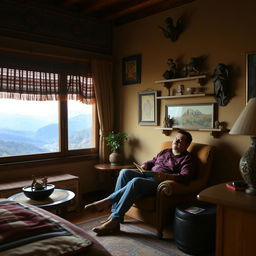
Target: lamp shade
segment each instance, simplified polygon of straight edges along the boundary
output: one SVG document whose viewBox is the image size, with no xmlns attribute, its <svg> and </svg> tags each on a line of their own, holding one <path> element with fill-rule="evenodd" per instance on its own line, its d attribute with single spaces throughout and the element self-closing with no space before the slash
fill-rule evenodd
<svg viewBox="0 0 256 256">
<path fill-rule="evenodd" d="M 256 136 L 256 98 L 251 98 L 248 103 L 243 110 L 234 124 L 232 128 L 229 133 L 230 134 L 247 135 L 252 136 Z"/>
</svg>

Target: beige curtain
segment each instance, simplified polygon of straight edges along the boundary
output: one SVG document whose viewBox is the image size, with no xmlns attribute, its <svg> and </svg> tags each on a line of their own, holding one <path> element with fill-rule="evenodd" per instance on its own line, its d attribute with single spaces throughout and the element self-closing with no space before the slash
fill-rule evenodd
<svg viewBox="0 0 256 256">
<path fill-rule="evenodd" d="M 97 104 L 98 115 L 100 127 L 99 153 L 100 162 L 108 162 L 109 150 L 106 145 L 105 138 L 113 129 L 113 99 L 112 76 L 112 62 L 106 60 L 92 59 L 92 75 L 94 82 L 94 86 Z"/>
</svg>

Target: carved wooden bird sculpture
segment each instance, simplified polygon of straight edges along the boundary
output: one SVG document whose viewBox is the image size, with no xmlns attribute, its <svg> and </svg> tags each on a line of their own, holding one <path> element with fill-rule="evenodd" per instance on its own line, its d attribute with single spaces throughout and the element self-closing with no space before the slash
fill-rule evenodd
<svg viewBox="0 0 256 256">
<path fill-rule="evenodd" d="M 159 26 L 159 27 L 162 31 L 165 37 L 171 39 L 171 41 L 175 42 L 178 38 L 183 29 L 183 25 L 182 18 L 179 18 L 176 23 L 176 25 L 174 25 L 173 19 L 171 17 L 167 17 L 169 18 L 166 18 L 165 22 L 167 26 L 166 28 Z"/>
</svg>

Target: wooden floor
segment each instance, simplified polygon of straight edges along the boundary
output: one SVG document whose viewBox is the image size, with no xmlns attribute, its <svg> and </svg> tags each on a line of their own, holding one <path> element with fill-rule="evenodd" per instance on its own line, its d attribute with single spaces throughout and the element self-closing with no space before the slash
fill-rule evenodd
<svg viewBox="0 0 256 256">
<path fill-rule="evenodd" d="M 73 212 L 68 214 L 66 218 L 68 220 L 74 224 L 78 224 L 90 219 L 95 218 L 102 216 L 109 216 L 110 214 L 110 210 L 106 210 L 102 212 L 89 213 L 84 211 L 84 210 L 79 211 L 81 212 Z M 144 223 L 143 223 L 131 218 L 132 217 L 125 216 L 125 220 L 127 221 L 137 223 L 135 224 L 143 228 L 144 228 L 153 232 L 156 232 L 156 229 L 153 227 Z M 164 238 L 170 239 L 173 238 L 173 235 L 170 227 L 168 227 L 164 232 Z"/>
<path fill-rule="evenodd" d="M 110 214 L 109 210 L 108 210 L 101 212 L 90 213 L 86 212 L 83 210 L 79 211 L 81 212 L 76 212 L 68 213 L 66 219 L 75 224 L 81 223 L 86 221 L 87 220 L 98 217 L 103 216 Z"/>
</svg>

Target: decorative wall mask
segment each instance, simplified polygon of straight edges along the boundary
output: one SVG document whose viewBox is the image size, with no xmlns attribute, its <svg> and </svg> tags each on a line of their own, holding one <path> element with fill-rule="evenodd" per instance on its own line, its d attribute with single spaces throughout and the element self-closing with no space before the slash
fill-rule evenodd
<svg viewBox="0 0 256 256">
<path fill-rule="evenodd" d="M 162 31 L 165 37 L 170 39 L 173 43 L 174 42 L 176 41 L 183 30 L 183 19 L 181 18 L 178 19 L 176 23 L 176 25 L 174 25 L 173 19 L 171 17 L 167 17 L 165 21 L 166 25 L 166 28 L 159 26 L 159 27 Z"/>
<path fill-rule="evenodd" d="M 229 76 L 229 69 L 225 64 L 219 63 L 221 64 L 218 64 L 214 71 L 213 75 L 214 91 L 214 96 L 218 105 L 220 106 L 224 106 L 228 104 L 229 101 L 231 96 L 230 95 Z"/>
</svg>

